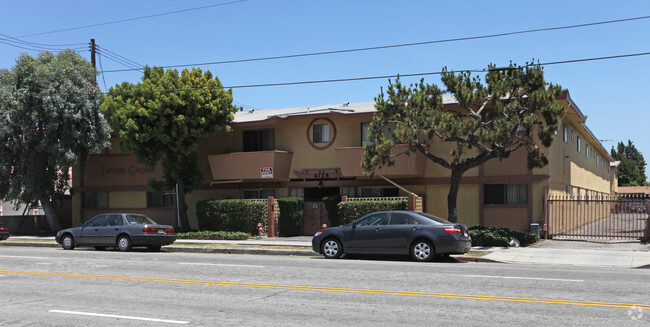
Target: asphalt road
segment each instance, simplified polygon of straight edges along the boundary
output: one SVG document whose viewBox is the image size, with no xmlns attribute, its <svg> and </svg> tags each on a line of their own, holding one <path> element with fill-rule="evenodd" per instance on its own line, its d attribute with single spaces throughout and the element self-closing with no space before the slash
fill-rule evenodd
<svg viewBox="0 0 650 327">
<path fill-rule="evenodd" d="M 129 252 L 83 250 L 65 251 L 60 249 L 1 247 L 0 255 L 0 324 L 4 326 L 167 326 L 180 325 L 205 326 L 435 326 L 521 326 L 646 326 L 650 325 L 650 269 L 616 269 L 559 267 L 447 262 L 419 263 L 399 258 L 361 258 L 329 260 L 318 257 L 259 256 L 254 255 Z"/>
</svg>

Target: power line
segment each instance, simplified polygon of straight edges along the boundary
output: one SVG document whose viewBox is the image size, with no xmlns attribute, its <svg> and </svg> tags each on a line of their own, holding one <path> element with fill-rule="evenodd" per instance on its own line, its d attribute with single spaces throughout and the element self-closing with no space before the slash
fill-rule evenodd
<svg viewBox="0 0 650 327">
<path fill-rule="evenodd" d="M 144 67 L 144 65 L 140 64 L 139 63 L 120 55 L 102 46 L 98 45 L 96 45 L 96 47 L 106 52 L 122 59 L 126 61 L 131 63 L 137 67 Z"/>
<path fill-rule="evenodd" d="M 393 78 L 404 77 L 411 77 L 433 75 L 442 75 L 442 71 L 432 72 L 405 74 L 388 75 L 364 77 L 347 78 L 320 80 L 290 82 L 286 82 L 262 84 L 238 85 L 232 86 L 224 86 L 223 89 L 235 89 L 263 87 L 300 85 L 344 82 L 368 80 Z M 578 59 L 540 63 L 532 63 L 520 67 L 543 66 L 576 63 L 592 61 L 616 59 L 633 57 L 650 55 L 650 52 L 619 55 Z M 141 91 L 115 92 L 115 94 L 152 93 L 169 92 L 179 92 L 201 90 L 206 90 L 221 89 L 218 87 L 213 87 L 209 88 L 194 88 L 171 90 L 151 90 Z M 466 70 L 456 70 L 453 72 L 487 73 L 490 69 L 468 69 Z M 495 68 L 494 70 L 501 70 L 505 68 Z"/>
<path fill-rule="evenodd" d="M 0 39 L 0 41 L 14 42 L 20 44 L 38 47 L 66 47 L 84 45 L 87 43 L 82 43 L 60 44 L 47 44 L 32 42 L 21 40 L 15 37 L 10 36 L 5 34 L 0 34 L 0 36 L 2 36 L 6 38 L 4 39 Z"/>
<path fill-rule="evenodd" d="M 117 56 L 110 53 L 106 52 L 105 53 L 106 49 L 102 49 L 96 46 L 96 51 L 104 56 L 105 58 L 125 66 L 135 70 L 140 70 L 140 71 L 144 70 L 144 67 L 139 65 L 140 64 L 133 64 L 132 61 L 121 56 L 117 55 Z"/>
<path fill-rule="evenodd" d="M 237 0 L 228 2 L 211 5 L 180 10 L 162 13 L 119 20 L 101 23 L 87 25 L 44 32 L 30 34 L 26 35 L 18 36 L 18 38 L 22 38 L 41 35 L 50 34 L 68 31 L 100 26 L 120 23 L 137 20 L 150 18 L 192 11 L 221 6 L 233 4 L 246 1 L 248 0 Z"/>
<path fill-rule="evenodd" d="M 175 65 L 159 66 L 163 68 L 172 68 L 192 66 L 200 66 L 239 63 L 259 61 L 273 60 L 294 58 L 312 56 L 337 54 L 355 52 L 375 50 L 415 46 L 463 41 L 483 39 L 500 37 L 539 32 L 578 28 L 609 24 L 619 23 L 632 21 L 649 19 L 650 16 L 643 16 L 639 17 L 627 18 L 621 19 L 588 23 L 555 27 L 542 28 L 525 30 L 493 34 L 446 39 L 409 43 L 350 49 L 317 52 L 255 58 L 229 60 L 199 63 Z M 108 73 L 130 71 L 127 69 L 125 70 L 110 70 L 104 72 Z"/>
</svg>

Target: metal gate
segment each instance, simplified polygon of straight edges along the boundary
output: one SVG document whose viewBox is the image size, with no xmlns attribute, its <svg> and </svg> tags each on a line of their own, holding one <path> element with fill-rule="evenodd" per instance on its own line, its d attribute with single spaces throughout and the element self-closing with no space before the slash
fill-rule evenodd
<svg viewBox="0 0 650 327">
<path fill-rule="evenodd" d="M 647 241 L 650 233 L 650 219 L 648 213 L 650 206 L 650 202 L 644 198 L 621 198 L 604 195 L 587 197 L 565 196 L 552 196 L 547 199 L 546 208 L 546 238 L 595 238 L 628 239 Z"/>
</svg>

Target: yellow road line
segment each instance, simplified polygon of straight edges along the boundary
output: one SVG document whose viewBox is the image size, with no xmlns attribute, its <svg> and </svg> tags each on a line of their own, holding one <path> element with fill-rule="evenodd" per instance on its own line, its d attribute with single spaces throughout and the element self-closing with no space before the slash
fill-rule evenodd
<svg viewBox="0 0 650 327">
<path fill-rule="evenodd" d="M 0 273 L 11 274 L 39 276 L 47 276 L 68 277 L 109 279 L 120 280 L 143 281 L 192 284 L 257 288 L 283 289 L 296 290 L 319 291 L 367 294 L 396 295 L 424 297 L 452 298 L 497 301 L 538 303 L 604 307 L 630 308 L 632 307 L 650 310 L 650 305 L 646 304 L 618 303 L 587 301 L 546 299 L 511 297 L 491 296 L 452 294 L 420 292 L 397 291 L 364 289 L 342 288 L 309 286 L 269 284 L 247 283 L 238 283 L 223 281 L 221 282 L 192 280 L 137 277 L 119 276 L 78 274 L 55 273 L 41 272 L 16 271 L 0 270 Z"/>
</svg>

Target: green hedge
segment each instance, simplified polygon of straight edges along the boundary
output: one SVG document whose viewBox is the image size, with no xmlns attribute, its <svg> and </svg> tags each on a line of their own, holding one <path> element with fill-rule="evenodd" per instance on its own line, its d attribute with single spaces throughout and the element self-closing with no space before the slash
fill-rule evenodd
<svg viewBox="0 0 650 327">
<path fill-rule="evenodd" d="M 265 202 L 258 201 L 236 200 L 206 200 L 197 202 L 197 217 L 200 231 L 212 231 L 243 232 L 253 235 L 257 235 L 257 224 L 261 222 L 265 230 L 267 229 L 267 206 Z"/>
<path fill-rule="evenodd" d="M 323 197 L 323 201 L 327 212 L 329 221 L 331 226 L 340 226 L 340 218 L 338 210 L 338 205 L 342 199 L 342 195 L 332 195 Z"/>
<path fill-rule="evenodd" d="M 302 235 L 303 205 L 304 200 L 302 198 L 294 197 L 288 197 L 284 198 L 278 198 L 277 200 L 280 210 L 280 214 L 278 218 L 279 235 L 283 237 L 295 236 Z"/>
<path fill-rule="evenodd" d="M 248 239 L 248 233 L 242 232 L 208 231 L 203 231 L 199 232 L 177 233 L 176 235 L 177 239 L 184 239 L 207 240 L 244 240 Z"/>
<path fill-rule="evenodd" d="M 499 246 L 508 247 L 511 240 L 516 239 L 523 245 L 533 244 L 539 241 L 540 237 L 536 234 L 515 231 L 505 228 L 501 228 L 477 226 L 473 226 L 469 228 L 473 246 Z"/>
<path fill-rule="evenodd" d="M 398 201 L 378 201 L 370 200 L 368 201 L 349 201 L 343 202 L 338 205 L 339 209 L 340 224 L 343 225 L 347 224 L 366 214 L 378 211 L 407 210 L 408 206 L 408 200 Z"/>
</svg>

